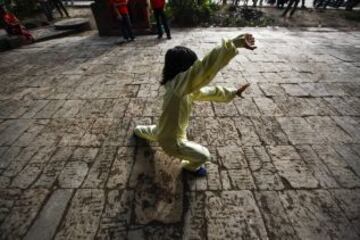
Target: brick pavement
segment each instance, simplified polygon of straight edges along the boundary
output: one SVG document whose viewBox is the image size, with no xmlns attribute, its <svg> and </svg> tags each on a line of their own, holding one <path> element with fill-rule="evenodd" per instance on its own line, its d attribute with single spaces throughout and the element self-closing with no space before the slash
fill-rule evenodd
<svg viewBox="0 0 360 240">
<path fill-rule="evenodd" d="M 258 41 L 258 48 L 255 52 L 243 51 L 216 77 L 214 84 L 234 86 L 248 82 L 252 84 L 244 99 L 238 99 L 226 105 L 207 102 L 196 104 L 189 129 L 189 138 L 208 147 L 213 156 L 213 161 L 207 164 L 209 175 L 205 178 L 196 178 L 182 173 L 177 159 L 169 160 L 158 148 L 156 143 L 149 144 L 132 139 L 132 128 L 139 123 L 155 123 L 159 116 L 162 90 L 158 84 L 166 50 L 176 45 L 183 45 L 193 48 L 201 57 L 224 37 L 236 36 L 235 29 L 214 29 L 187 29 L 175 31 L 171 41 L 157 41 L 151 36 L 139 37 L 135 43 L 121 46 L 116 45 L 118 38 L 99 38 L 94 32 L 36 44 L 0 54 L 0 239 L 246 239 L 360 239 L 360 33 L 324 29 L 317 33 L 315 29 L 257 28 L 240 30 L 253 32 Z"/>
</svg>

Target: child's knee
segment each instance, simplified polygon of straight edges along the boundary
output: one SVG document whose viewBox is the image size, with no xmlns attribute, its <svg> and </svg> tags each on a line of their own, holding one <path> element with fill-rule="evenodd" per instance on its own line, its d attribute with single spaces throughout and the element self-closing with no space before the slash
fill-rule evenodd
<svg viewBox="0 0 360 240">
<path fill-rule="evenodd" d="M 141 126 L 136 126 L 134 129 L 134 134 L 138 136 L 140 136 L 141 132 Z"/>
<path fill-rule="evenodd" d="M 208 149 L 206 148 L 204 148 L 202 155 L 201 161 L 204 163 L 210 161 L 211 161 L 211 155 Z"/>
</svg>

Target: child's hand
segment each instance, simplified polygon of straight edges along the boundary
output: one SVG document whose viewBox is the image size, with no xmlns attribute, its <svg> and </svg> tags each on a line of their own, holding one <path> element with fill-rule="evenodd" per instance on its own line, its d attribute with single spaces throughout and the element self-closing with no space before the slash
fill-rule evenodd
<svg viewBox="0 0 360 240">
<path fill-rule="evenodd" d="M 237 96 L 242 97 L 242 93 L 251 85 L 248 83 L 244 85 L 239 88 L 236 93 Z"/>
<path fill-rule="evenodd" d="M 255 45 L 255 39 L 252 35 L 252 34 L 245 33 L 238 36 L 232 40 L 234 44 L 237 48 L 245 48 L 251 50 L 253 50 L 257 48 Z"/>
</svg>

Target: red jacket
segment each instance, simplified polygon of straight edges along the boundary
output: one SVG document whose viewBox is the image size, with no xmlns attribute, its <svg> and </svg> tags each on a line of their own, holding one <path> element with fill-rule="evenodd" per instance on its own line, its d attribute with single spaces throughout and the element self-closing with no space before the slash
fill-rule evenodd
<svg viewBox="0 0 360 240">
<path fill-rule="evenodd" d="M 118 10 L 120 14 L 128 14 L 127 0 L 109 0 L 111 1 L 111 5 L 116 8 L 118 9 L 116 10 Z"/>
<path fill-rule="evenodd" d="M 152 9 L 164 9 L 165 4 L 165 0 L 151 0 L 151 3 Z"/>
<path fill-rule="evenodd" d="M 7 12 L 3 17 L 4 22 L 9 25 L 16 25 L 20 23 L 18 19 L 17 20 L 16 16 L 8 12 Z"/>
</svg>

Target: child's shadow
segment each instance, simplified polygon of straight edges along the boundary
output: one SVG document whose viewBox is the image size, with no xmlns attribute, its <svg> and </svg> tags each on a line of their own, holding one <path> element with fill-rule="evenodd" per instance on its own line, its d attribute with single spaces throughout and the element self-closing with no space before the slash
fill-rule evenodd
<svg viewBox="0 0 360 240">
<path fill-rule="evenodd" d="M 181 221 L 183 206 L 183 190 L 182 171 L 180 163 L 180 160 L 167 156 L 159 147 L 151 147 L 148 142 L 137 138 L 136 143 L 135 162 L 130 175 L 129 183 L 129 187 L 134 189 L 134 208 L 136 223 L 141 224 L 145 224 L 154 221 L 165 223 L 173 223 Z"/>
</svg>

